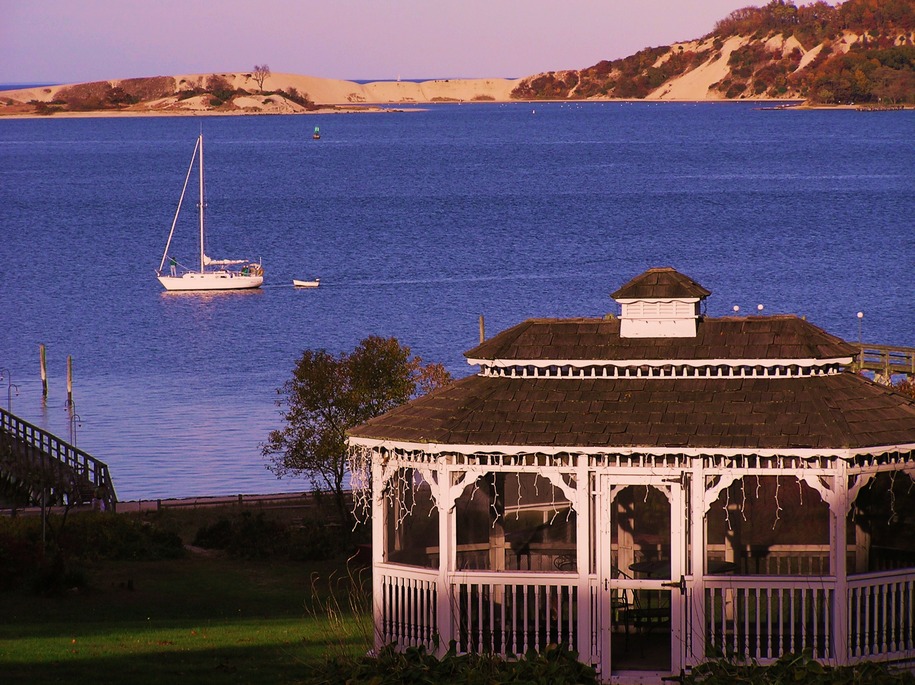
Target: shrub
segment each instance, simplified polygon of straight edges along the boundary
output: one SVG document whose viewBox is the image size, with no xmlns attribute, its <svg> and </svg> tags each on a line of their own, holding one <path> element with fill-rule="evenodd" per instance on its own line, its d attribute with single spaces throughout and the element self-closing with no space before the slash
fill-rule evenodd
<svg viewBox="0 0 915 685">
<path fill-rule="evenodd" d="M 19 580 L 38 567 L 41 559 L 41 549 L 40 542 L 32 535 L 23 534 L 23 531 L 11 527 L 0 531 L 0 590 L 9 589 L 17 584 Z"/>
<path fill-rule="evenodd" d="M 53 105 L 49 103 L 43 102 L 37 102 L 35 105 L 35 113 L 44 116 L 52 115 L 56 112 L 62 111 L 60 105 Z"/>
<path fill-rule="evenodd" d="M 320 561 L 333 559 L 348 554 L 350 550 L 349 535 L 342 535 L 338 526 L 330 526 L 324 523 L 315 521 L 306 521 L 300 525 L 290 528 L 288 532 L 288 554 L 290 559 L 297 561 Z"/>
<path fill-rule="evenodd" d="M 219 75 L 211 74 L 207 79 L 205 88 L 207 92 L 224 101 L 231 98 L 235 91 L 227 79 Z"/>
<path fill-rule="evenodd" d="M 738 82 L 735 82 L 728 88 L 725 94 L 726 98 L 731 99 L 735 99 L 741 96 L 745 93 L 746 89 L 746 84 Z"/>
<path fill-rule="evenodd" d="M 132 516 L 93 512 L 70 514 L 67 518 L 54 514 L 48 515 L 46 537 L 49 544 L 70 558 L 86 560 L 151 560 L 181 557 L 184 553 L 181 539 L 175 534 Z M 13 518 L 0 518 L 0 560 L 6 555 L 20 560 L 36 559 L 41 556 L 41 519 L 37 517 L 17 517 Z"/>
<path fill-rule="evenodd" d="M 175 78 L 159 76 L 157 77 L 147 77 L 123 79 L 118 82 L 119 87 L 136 101 L 140 101 L 169 96 L 175 92 L 176 88 Z"/>
<path fill-rule="evenodd" d="M 50 596 L 57 596 L 69 591 L 85 589 L 88 585 L 88 580 L 85 571 L 81 568 L 72 566 L 65 561 L 62 555 L 56 555 L 49 561 L 40 563 L 30 579 L 30 589 L 35 595 Z"/>
<path fill-rule="evenodd" d="M 295 103 L 307 108 L 313 107 L 314 103 L 309 98 L 307 93 L 300 93 L 295 87 L 290 87 L 288 91 L 280 90 L 274 91 L 278 94 Z"/>
<path fill-rule="evenodd" d="M 440 658 L 428 653 L 424 648 L 412 647 L 399 652 L 395 645 L 386 646 L 375 656 L 367 656 L 356 660 L 343 657 L 335 657 L 314 668 L 305 682 L 311 683 L 344 682 L 354 685 L 399 685 L 403 683 L 435 683 L 439 685 L 526 685 L 532 683 L 548 683 L 552 685 L 595 685 L 598 681 L 594 669 L 578 661 L 578 655 L 563 645 L 550 645 L 541 653 L 531 651 L 520 659 L 504 659 L 492 654 L 473 654 L 457 655 L 454 642 L 448 652 Z"/>
<path fill-rule="evenodd" d="M 762 666 L 755 663 L 738 663 L 724 659 L 707 662 L 698 666 L 682 678 L 683 685 L 732 685 L 736 683 L 754 683 L 760 685 L 778 685 L 784 683 L 803 683 L 807 685 L 915 685 L 915 675 L 909 672 L 893 672 L 886 664 L 867 662 L 852 666 L 832 667 L 822 665 L 806 653 L 800 654 L 787 654 L 770 666 Z"/>
<path fill-rule="evenodd" d="M 222 518 L 212 524 L 203 526 L 199 529 L 192 543 L 194 546 L 208 549 L 227 550 L 232 543 L 233 531 L 232 523 L 228 519 Z"/>
<path fill-rule="evenodd" d="M 185 554 L 182 541 L 176 534 L 134 517 L 109 513 L 87 513 L 64 515 L 51 514 L 46 519 L 45 545 L 42 541 L 42 522 L 40 517 L 0 518 L 0 589 L 10 589 L 27 583 L 32 591 L 41 594 L 57 594 L 66 590 L 85 587 L 87 583 L 86 575 L 80 566 L 81 562 L 103 560 L 135 560 L 139 561 L 180 558 Z"/>
<path fill-rule="evenodd" d="M 209 525 L 201 527 L 194 538 L 193 545 L 209 549 L 222 550 L 235 557 L 254 559 L 259 559 L 282 556 L 295 561 L 317 561 L 337 558 L 350 554 L 351 536 L 342 533 L 339 526 L 328 525 L 326 521 L 308 520 L 287 526 L 265 517 L 263 512 L 253 515 L 249 512 L 243 512 L 231 518 L 224 517 Z"/>
<path fill-rule="evenodd" d="M 92 560 L 102 559 L 123 560 L 151 560 L 181 558 L 185 552 L 180 537 L 153 524 L 131 516 L 108 513 L 87 513 L 72 517 L 60 534 L 59 545 L 62 551 L 76 558 Z"/>
<path fill-rule="evenodd" d="M 285 532 L 282 526 L 275 521 L 266 519 L 261 511 L 255 516 L 246 511 L 231 519 L 221 519 L 209 526 L 202 527 L 195 537 L 193 544 L 200 547 L 223 550 L 236 557 L 252 559 L 260 559 L 274 556 L 280 550 L 285 548 Z"/>
</svg>

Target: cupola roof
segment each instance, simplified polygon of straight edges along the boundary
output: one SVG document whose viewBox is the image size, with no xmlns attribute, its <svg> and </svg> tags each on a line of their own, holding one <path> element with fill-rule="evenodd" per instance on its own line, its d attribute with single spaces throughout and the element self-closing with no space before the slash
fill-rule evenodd
<svg viewBox="0 0 915 685">
<path fill-rule="evenodd" d="M 709 296 L 711 292 L 683 274 L 670 267 L 656 267 L 648 270 L 632 279 L 611 295 L 615 300 L 638 299 L 690 299 L 694 298 L 703 299 Z"/>
</svg>

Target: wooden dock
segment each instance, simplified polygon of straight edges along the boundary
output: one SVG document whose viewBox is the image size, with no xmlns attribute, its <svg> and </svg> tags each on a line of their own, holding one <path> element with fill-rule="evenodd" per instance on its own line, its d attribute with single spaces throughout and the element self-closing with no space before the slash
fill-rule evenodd
<svg viewBox="0 0 915 685">
<path fill-rule="evenodd" d="M 858 371 L 869 371 L 881 376 L 882 380 L 889 381 L 894 376 L 903 375 L 910 379 L 915 378 L 915 347 L 906 347 L 851 343 L 860 349 L 856 360 L 856 367 Z"/>
<path fill-rule="evenodd" d="M 93 504 L 114 511 L 117 501 L 114 486 L 106 464 L 54 435 L 35 426 L 0 408 L 0 490 L 22 506 L 72 506 Z"/>
</svg>

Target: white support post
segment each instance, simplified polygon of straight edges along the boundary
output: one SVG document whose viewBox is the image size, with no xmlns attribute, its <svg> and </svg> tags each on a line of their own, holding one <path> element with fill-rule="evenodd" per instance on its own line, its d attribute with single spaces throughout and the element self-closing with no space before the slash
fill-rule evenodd
<svg viewBox="0 0 915 685">
<path fill-rule="evenodd" d="M 441 657 L 446 653 L 453 638 L 455 618 L 452 614 L 454 604 L 451 600 L 451 589 L 449 583 L 450 570 L 454 568 L 456 556 L 455 544 L 456 539 L 452 532 L 455 528 L 453 523 L 455 495 L 451 471 L 440 456 L 440 461 L 438 469 L 438 485 L 441 496 L 436 503 L 439 515 L 439 572 L 437 582 L 437 593 L 436 618 L 439 637 L 437 656 Z"/>
<path fill-rule="evenodd" d="M 385 538 L 384 479 L 380 459 L 373 452 L 371 461 L 372 465 L 371 483 L 372 509 L 372 589 L 373 623 L 375 639 L 375 647 L 378 651 L 384 646 L 383 631 L 384 620 L 383 611 L 383 592 L 381 564 L 384 560 Z"/>
<path fill-rule="evenodd" d="M 830 512 L 833 517 L 833 525 L 830 534 L 830 568 L 836 579 L 833 621 L 833 635 L 836 664 L 840 666 L 848 665 L 849 656 L 848 623 L 849 598 L 847 576 L 847 519 L 850 508 L 848 484 L 847 463 L 840 459 L 836 463 L 836 472 L 833 490 L 834 495 L 830 504 Z"/>
<path fill-rule="evenodd" d="M 578 640 L 577 651 L 583 657 L 592 657 L 592 628 L 594 624 L 590 591 L 590 557 L 596 541 L 591 539 L 590 482 L 588 467 L 588 456 L 580 453 L 577 457 L 576 472 L 576 490 L 575 499 L 572 505 L 576 512 L 576 566 L 578 574 L 578 597 L 577 634 Z"/>
<path fill-rule="evenodd" d="M 611 630 L 614 619 L 611 610 L 610 592 L 608 582 L 612 573 L 611 557 L 612 541 L 611 510 L 612 504 L 609 500 L 612 488 L 609 484 L 609 477 L 605 474 L 599 474 L 596 480 L 596 501 L 598 505 L 595 528 L 597 537 L 595 551 L 597 555 L 598 589 L 600 600 L 598 608 L 599 616 L 595 617 L 599 628 L 597 636 L 597 651 L 600 658 L 599 670 L 604 680 L 608 680 L 612 667 Z"/>
<path fill-rule="evenodd" d="M 686 573 L 687 546 L 685 521 L 689 514 L 686 508 L 686 500 L 683 487 L 676 485 L 672 485 L 670 495 L 671 528 L 670 535 L 671 553 L 670 557 L 671 563 L 670 582 L 678 582 Z M 671 668 L 675 673 L 680 671 L 687 656 L 684 647 L 687 628 L 684 623 L 690 614 L 682 610 L 686 607 L 685 597 L 680 596 L 680 589 L 672 588 L 670 605 L 671 609 Z"/>
<path fill-rule="evenodd" d="M 690 517 L 691 545 L 690 549 L 692 578 L 687 584 L 690 603 L 690 611 L 686 619 L 689 623 L 688 630 L 690 650 L 686 660 L 686 665 L 694 666 L 703 661 L 706 653 L 705 636 L 705 596 L 704 583 L 705 561 L 707 540 L 705 515 L 706 511 L 706 476 L 702 457 L 698 457 L 694 459 L 690 488 L 690 510 L 686 513 Z"/>
</svg>

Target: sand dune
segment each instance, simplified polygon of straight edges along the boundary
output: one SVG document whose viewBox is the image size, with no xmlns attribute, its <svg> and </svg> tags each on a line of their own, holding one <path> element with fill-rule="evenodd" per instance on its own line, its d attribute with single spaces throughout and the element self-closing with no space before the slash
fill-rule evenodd
<svg viewBox="0 0 915 685">
<path fill-rule="evenodd" d="M 264 91 L 296 90 L 319 106 L 391 105 L 420 103 L 485 101 L 508 102 L 518 81 L 507 79 L 447 79 L 418 82 L 404 81 L 387 81 L 362 84 L 351 81 L 328 79 L 311 76 L 279 73 L 270 75 L 264 84 Z M 231 85 L 248 91 L 252 95 L 236 97 L 233 108 L 241 112 L 258 111 L 276 113 L 304 111 L 302 107 L 283 99 L 259 94 L 259 86 L 248 73 L 220 73 Z M 181 111 L 200 113 L 211 110 L 207 95 L 181 99 L 176 95 L 151 100 L 126 108 L 127 113 L 177 113 Z M 33 102 L 49 103 L 57 99 L 61 91 L 79 84 L 60 85 L 0 92 L 0 99 L 10 103 L 6 107 Z M 211 74 L 185 74 L 174 76 L 175 90 L 189 90 L 193 85 L 206 83 Z M 109 84 L 114 88 L 126 84 L 124 80 L 110 80 Z"/>
</svg>

